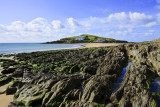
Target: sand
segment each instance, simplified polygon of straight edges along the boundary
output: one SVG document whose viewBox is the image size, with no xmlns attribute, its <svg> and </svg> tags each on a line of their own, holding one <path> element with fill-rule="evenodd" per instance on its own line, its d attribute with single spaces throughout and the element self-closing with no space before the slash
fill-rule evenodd
<svg viewBox="0 0 160 107">
<path fill-rule="evenodd" d="M 0 59 L 6 59 L 15 60 L 13 59 L 14 57 L 15 56 L 12 56 L 8 57 L 0 57 Z"/>
<path fill-rule="evenodd" d="M 8 104 L 13 101 L 13 99 L 14 95 L 7 95 L 4 93 L 5 94 L 0 94 L 0 107 L 8 107 Z M 7 84 L 0 87 L 0 92 L 2 92 L 7 88 L 10 83 Z M 9 57 L 0 57 L 0 59 L 9 59 L 13 60 L 13 56 Z M 0 74 L 3 69 L 1 66 L 0 64 Z"/>
<path fill-rule="evenodd" d="M 0 96 L 0 107 L 8 107 L 9 103 L 13 101 L 13 99 L 14 95 L 10 95 L 2 94 Z"/>
<path fill-rule="evenodd" d="M 125 43 L 81 43 L 84 47 L 82 48 L 87 48 L 96 47 L 100 47 L 113 46 L 117 46 Z"/>
<path fill-rule="evenodd" d="M 8 107 L 8 105 L 12 100 L 13 102 L 13 99 L 14 95 L 12 95 L 0 94 L 0 107 Z M 8 86 L 10 83 L 7 84 L 2 86 L 1 85 L 0 90 L 1 92 L 5 90 Z"/>
</svg>

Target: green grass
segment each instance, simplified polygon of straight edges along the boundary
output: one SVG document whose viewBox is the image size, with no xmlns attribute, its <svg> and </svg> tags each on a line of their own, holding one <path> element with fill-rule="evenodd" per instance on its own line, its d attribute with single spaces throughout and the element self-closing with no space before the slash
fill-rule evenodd
<svg viewBox="0 0 160 107">
<path fill-rule="evenodd" d="M 46 43 L 85 43 L 94 42 L 98 40 L 102 40 L 102 39 L 107 41 L 105 42 L 111 43 L 115 43 L 128 42 L 126 41 L 117 40 L 110 38 L 98 37 L 98 36 L 87 34 L 82 34 L 84 35 L 79 35 L 82 36 L 87 40 L 84 40 L 80 41 L 76 40 L 76 38 L 80 36 L 76 36 L 71 37 L 63 38 L 57 41 L 49 42 Z M 86 39 L 87 38 L 89 39 Z"/>
</svg>

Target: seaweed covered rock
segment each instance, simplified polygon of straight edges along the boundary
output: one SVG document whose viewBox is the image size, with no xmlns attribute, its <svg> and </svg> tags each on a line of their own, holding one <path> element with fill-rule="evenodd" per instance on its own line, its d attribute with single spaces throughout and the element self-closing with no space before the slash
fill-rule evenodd
<svg viewBox="0 0 160 107">
<path fill-rule="evenodd" d="M 9 74 L 14 72 L 15 70 L 15 68 L 8 68 L 0 72 L 3 74 Z"/>
<path fill-rule="evenodd" d="M 130 43 L 110 48 L 106 47 L 102 48 L 97 48 L 81 49 L 71 50 L 51 51 L 43 52 L 23 53 L 16 55 L 16 59 L 20 61 L 20 65 L 18 65 L 16 69 L 12 74 L 12 76 L 17 78 L 21 77 L 21 80 L 16 87 L 17 90 L 14 96 L 14 101 L 10 103 L 10 106 L 18 106 L 22 105 L 29 106 L 35 106 L 72 107 L 105 107 L 146 107 L 159 106 L 155 98 L 150 91 L 152 84 L 153 80 L 160 75 L 160 44 L 157 42 L 144 42 L 142 43 Z M 129 61 L 133 63 L 128 67 L 120 85 L 116 91 L 113 91 L 114 86 L 121 74 L 123 70 L 126 66 Z"/>
<path fill-rule="evenodd" d="M 8 76 L 2 75 L 0 73 L 0 86 L 4 85 L 10 82 L 12 79 L 11 77 L 6 77 Z"/>
</svg>

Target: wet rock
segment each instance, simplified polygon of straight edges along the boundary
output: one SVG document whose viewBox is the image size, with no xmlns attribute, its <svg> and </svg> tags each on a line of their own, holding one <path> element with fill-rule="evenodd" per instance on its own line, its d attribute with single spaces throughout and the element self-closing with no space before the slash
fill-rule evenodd
<svg viewBox="0 0 160 107">
<path fill-rule="evenodd" d="M 35 106 L 38 101 L 40 106 L 73 107 L 95 107 L 99 106 L 114 107 L 145 107 L 156 106 L 157 103 L 150 92 L 152 82 L 156 76 L 160 75 L 160 47 L 159 43 L 147 42 L 142 43 L 131 43 L 125 44 L 111 48 L 109 52 L 106 49 L 108 48 L 86 49 L 74 50 L 56 51 L 27 53 L 16 55 L 21 60 L 26 60 L 27 62 L 35 65 L 34 67 L 30 65 L 23 65 L 17 68 L 15 72 L 13 72 L 13 77 L 23 77 L 21 82 L 18 83 L 18 85 L 14 86 L 18 89 L 15 95 L 15 99 L 16 103 L 12 102 L 13 105 L 20 104 L 17 102 L 22 102 L 26 106 Z M 114 84 L 121 75 L 123 68 L 127 65 L 128 61 L 132 61 L 132 65 L 128 68 L 122 83 L 117 91 L 113 92 L 112 91 Z M 76 74 L 74 73 L 79 72 Z"/>
<path fill-rule="evenodd" d="M 9 74 L 14 72 L 15 70 L 15 68 L 8 68 L 0 72 L 3 74 Z"/>
<path fill-rule="evenodd" d="M 9 107 L 25 107 L 25 105 L 23 103 L 14 101 L 15 102 L 10 102 L 8 106 Z"/>
<path fill-rule="evenodd" d="M 13 87 L 9 88 L 11 87 L 7 88 L 6 93 L 6 95 L 10 95 L 16 93 L 17 89 L 18 88 Z"/>
<path fill-rule="evenodd" d="M 4 75 L 0 75 L 0 86 L 2 86 L 10 82 L 12 79 L 11 77 L 8 77 Z"/>
</svg>

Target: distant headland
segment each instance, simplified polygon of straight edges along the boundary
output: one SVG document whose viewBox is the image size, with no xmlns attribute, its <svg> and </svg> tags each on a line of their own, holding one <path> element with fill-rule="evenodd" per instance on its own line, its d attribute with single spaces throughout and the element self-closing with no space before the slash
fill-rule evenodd
<svg viewBox="0 0 160 107">
<path fill-rule="evenodd" d="M 82 34 L 82 35 L 70 37 L 60 39 L 60 40 L 48 42 L 47 42 L 43 44 L 47 44 L 62 43 L 127 43 L 127 41 L 122 40 L 118 40 L 110 38 L 99 37 L 94 35 L 86 34 Z"/>
</svg>

